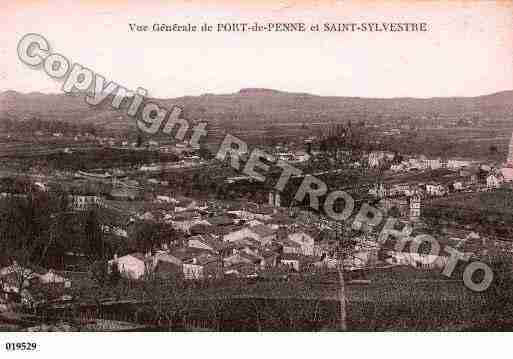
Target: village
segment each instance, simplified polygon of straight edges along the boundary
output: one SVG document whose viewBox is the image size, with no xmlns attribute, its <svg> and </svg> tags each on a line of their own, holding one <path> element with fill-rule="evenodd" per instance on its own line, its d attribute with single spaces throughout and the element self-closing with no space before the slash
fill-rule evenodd
<svg viewBox="0 0 513 359">
<path fill-rule="evenodd" d="M 108 286 L 113 277 L 136 283 L 156 280 L 166 281 L 179 279 L 185 283 L 208 283 L 209 287 L 231 280 L 248 284 L 264 281 L 286 281 L 313 276 L 329 278 L 341 268 L 357 283 L 371 283 L 368 273 L 379 273 L 401 268 L 411 268 L 438 277 L 450 259 L 451 253 L 441 251 L 435 255 L 411 250 L 411 245 L 398 248 L 394 242 L 380 243 L 380 230 L 369 223 L 354 227 L 357 211 L 345 222 L 337 222 L 294 201 L 285 193 L 254 184 L 253 178 L 235 172 L 203 152 L 186 144 L 160 144 L 155 140 L 140 144 L 112 138 L 99 140 L 104 149 L 121 151 L 125 148 L 173 155 L 167 162 L 157 160 L 129 166 L 54 170 L 43 175 L 32 169 L 28 174 L 3 178 L 1 198 L 9 207 L 16 201 L 30 200 L 33 205 L 39 199 L 60 195 L 61 209 L 49 215 L 56 226 L 71 227 L 50 232 L 49 236 L 64 236 L 56 252 L 37 260 L 17 255 L 15 249 L 4 251 L 1 258 L 0 281 L 2 288 L 1 308 L 7 313 L 20 306 L 24 308 L 57 307 L 92 299 L 87 295 L 82 299 L 78 293 L 96 293 L 98 287 Z M 511 242 L 480 227 L 446 219 L 433 223 L 433 215 L 424 215 L 437 208 L 439 201 L 458 197 L 511 191 L 513 176 L 513 153 L 512 146 L 505 165 L 460 158 L 429 158 L 424 155 L 404 155 L 389 151 L 361 151 L 356 155 L 351 151 L 338 149 L 326 159 L 326 143 L 321 139 L 309 136 L 300 147 L 282 144 L 266 148 L 278 158 L 318 176 L 335 176 L 346 171 L 355 171 L 367 180 L 345 186 L 358 203 L 370 203 L 386 216 L 396 218 L 404 226 L 411 226 L 413 231 L 409 241 L 414 241 L 415 233 L 431 233 L 440 244 L 459 249 L 467 258 L 483 259 L 495 254 L 512 256 Z M 223 185 L 212 193 L 208 183 L 201 183 L 203 176 Z M 76 156 L 76 151 L 67 146 L 59 156 Z M 199 190 L 191 187 L 190 181 L 200 181 Z M 97 241 L 97 249 L 91 250 L 91 240 Z M 122 296 L 114 301 L 136 299 Z M 94 300 L 112 301 L 111 296 Z M 92 278 L 100 271 L 102 279 Z"/>
</svg>

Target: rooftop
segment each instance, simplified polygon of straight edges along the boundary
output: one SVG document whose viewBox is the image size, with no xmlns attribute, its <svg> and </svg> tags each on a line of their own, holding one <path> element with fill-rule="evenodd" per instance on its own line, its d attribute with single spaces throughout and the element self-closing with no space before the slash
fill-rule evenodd
<svg viewBox="0 0 513 359">
<path fill-rule="evenodd" d="M 276 232 L 277 231 L 265 225 L 255 225 L 257 226 L 249 227 L 249 228 L 251 231 L 258 235 L 262 237 L 267 237 L 275 234 Z"/>
</svg>

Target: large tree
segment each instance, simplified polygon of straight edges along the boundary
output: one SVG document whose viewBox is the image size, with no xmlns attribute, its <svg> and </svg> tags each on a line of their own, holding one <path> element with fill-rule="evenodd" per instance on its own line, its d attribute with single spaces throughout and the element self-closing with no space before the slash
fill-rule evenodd
<svg viewBox="0 0 513 359">
<path fill-rule="evenodd" d="M 44 193 L 30 192 L 22 197 L 12 197 L 4 199 L 0 204 L 0 252 L 13 264 L 9 267 L 14 275 L 18 293 L 20 294 L 29 281 L 40 267 L 48 264 L 49 254 L 54 253 L 60 248 L 59 218 L 56 214 L 61 207 L 60 199 Z"/>
</svg>

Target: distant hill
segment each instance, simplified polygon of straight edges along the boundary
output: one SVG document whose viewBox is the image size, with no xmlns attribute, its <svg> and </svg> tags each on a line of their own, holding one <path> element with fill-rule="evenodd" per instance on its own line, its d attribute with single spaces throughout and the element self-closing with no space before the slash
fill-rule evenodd
<svg viewBox="0 0 513 359">
<path fill-rule="evenodd" d="M 303 93 L 293 93 L 261 88 L 246 88 L 232 94 L 208 94 L 197 96 L 189 96 L 171 99 L 153 99 L 169 109 L 174 105 L 184 106 L 186 115 L 190 118 L 199 118 L 216 121 L 237 122 L 247 122 L 254 125 L 259 122 L 290 122 L 307 123 L 336 121 L 344 119 L 355 120 L 364 120 L 368 122 L 381 122 L 396 118 L 403 118 L 413 121 L 420 121 L 424 116 L 428 117 L 452 118 L 470 116 L 497 119 L 513 119 L 513 91 L 506 91 L 478 97 L 418 98 L 391 98 L 387 99 L 375 98 L 320 96 Z M 25 94 L 14 91 L 6 91 L 0 94 L 0 119 L 7 118 L 18 120 L 36 117 L 45 120 L 58 119 L 66 121 L 80 121 L 100 124 L 108 128 L 121 128 L 133 123 L 124 112 L 110 108 L 108 103 L 98 107 L 92 107 L 86 104 L 82 96 L 61 94 L 44 94 L 35 92 Z"/>
</svg>

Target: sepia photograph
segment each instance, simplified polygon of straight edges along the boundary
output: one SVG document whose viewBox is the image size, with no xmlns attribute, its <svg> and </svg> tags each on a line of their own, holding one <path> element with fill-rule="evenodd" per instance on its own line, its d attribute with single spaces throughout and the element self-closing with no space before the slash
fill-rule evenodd
<svg viewBox="0 0 513 359">
<path fill-rule="evenodd" d="M 387 1 L 283 0 L 279 1 L 119 0 L 97 1 L 5 0 L 0 13 L 0 342 L 0 352 L 38 352 L 46 339 L 35 332 L 59 332 L 63 342 L 84 332 L 95 332 L 90 343 L 99 343 L 107 332 L 135 332 L 169 341 L 185 332 L 225 332 L 217 339 L 234 332 L 274 332 L 273 340 L 286 339 L 289 332 L 332 332 L 315 337 L 348 340 L 352 332 L 403 332 L 513 332 L 513 20 L 513 1 Z M 201 347 L 198 336 L 186 336 L 189 345 Z M 137 337 L 129 335 L 121 345 L 130 345 Z M 242 347 L 256 349 L 252 339 Z"/>
</svg>

